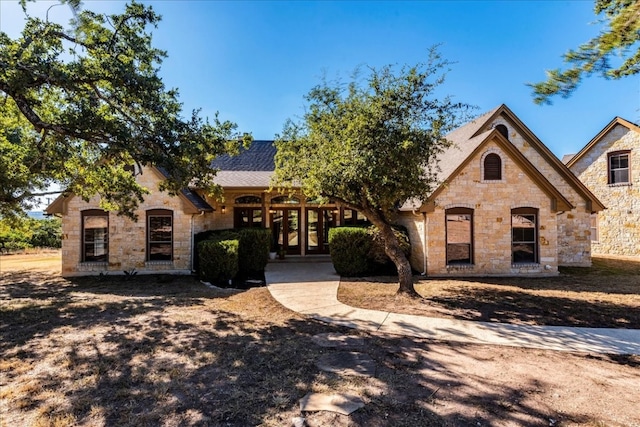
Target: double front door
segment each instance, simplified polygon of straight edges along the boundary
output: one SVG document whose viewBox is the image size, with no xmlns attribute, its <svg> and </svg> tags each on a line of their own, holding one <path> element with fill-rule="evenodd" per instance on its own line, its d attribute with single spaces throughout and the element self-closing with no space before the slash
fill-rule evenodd
<svg viewBox="0 0 640 427">
<path fill-rule="evenodd" d="M 304 208 L 305 217 L 304 228 L 304 234 L 305 254 L 329 254 L 329 230 L 336 225 L 335 214 L 333 208 L 314 208 Z M 301 254 L 301 244 L 303 243 L 301 237 L 302 227 L 300 219 L 301 208 L 281 208 L 271 210 L 271 228 L 274 240 L 279 249 L 284 249 L 286 253 L 292 255 Z"/>
</svg>

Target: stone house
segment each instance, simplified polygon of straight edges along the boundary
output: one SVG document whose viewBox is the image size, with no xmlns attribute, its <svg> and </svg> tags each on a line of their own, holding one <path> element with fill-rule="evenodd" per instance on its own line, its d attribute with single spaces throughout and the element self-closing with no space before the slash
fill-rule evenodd
<svg viewBox="0 0 640 427">
<path fill-rule="evenodd" d="M 557 275 L 558 265 L 591 265 L 590 216 L 605 207 L 577 178 L 506 106 L 502 105 L 456 130 L 446 137 L 454 144 L 440 156 L 439 184 L 422 205 L 405 203 L 396 221 L 408 228 L 412 245 L 411 264 L 416 271 L 435 276 L 465 275 Z M 211 166 L 218 170 L 216 181 L 223 189 L 224 201 L 212 200 L 197 189 L 186 189 L 176 198 L 156 191 L 164 176 L 161 171 L 149 167 L 137 172 L 139 181 L 153 192 L 138 208 L 138 222 L 99 210 L 98 198 L 85 202 L 75 196 L 59 197 L 46 212 L 63 217 L 63 275 L 94 274 L 104 271 L 120 272 L 135 269 L 141 273 L 156 272 L 189 273 L 193 265 L 193 238 L 196 233 L 207 230 L 250 227 L 270 227 L 276 244 L 291 256 L 311 256 L 329 254 L 328 231 L 335 226 L 368 224 L 367 219 L 359 212 L 332 204 L 322 205 L 299 194 L 289 197 L 269 189 L 274 168 L 275 148 L 272 141 L 256 141 L 237 156 L 220 156 Z"/>
<path fill-rule="evenodd" d="M 618 117 L 609 122 L 578 154 L 565 156 L 566 164 L 577 177 L 606 205 L 607 209 L 592 216 L 591 248 L 593 254 L 608 254 L 630 256 L 640 256 L 640 126 Z"/>
</svg>

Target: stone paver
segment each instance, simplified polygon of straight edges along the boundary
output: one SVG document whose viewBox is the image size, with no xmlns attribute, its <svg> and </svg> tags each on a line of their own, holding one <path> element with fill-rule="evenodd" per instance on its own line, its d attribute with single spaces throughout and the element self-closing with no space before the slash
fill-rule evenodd
<svg viewBox="0 0 640 427">
<path fill-rule="evenodd" d="M 332 263 L 269 263 L 266 272 L 266 282 L 273 297 L 287 308 L 316 319 L 335 324 L 361 330 L 440 340 L 479 344 L 501 345 L 519 347 L 578 352 L 587 352 L 607 354 L 640 354 L 640 330 L 629 329 L 587 328 L 547 326 L 534 326 L 466 321 L 418 316 L 355 308 L 341 303 L 337 299 L 337 292 L 340 278 L 335 271 Z"/>
<path fill-rule="evenodd" d="M 344 415 L 348 415 L 360 408 L 364 407 L 364 403 L 359 396 L 344 394 L 333 394 L 309 393 L 300 400 L 300 410 L 304 412 L 307 411 L 323 411 L 321 410 L 336 412 Z"/>
</svg>

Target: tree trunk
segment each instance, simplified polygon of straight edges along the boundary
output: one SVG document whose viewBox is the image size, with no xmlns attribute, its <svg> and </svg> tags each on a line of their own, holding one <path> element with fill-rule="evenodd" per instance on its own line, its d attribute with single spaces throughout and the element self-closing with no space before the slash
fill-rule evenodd
<svg viewBox="0 0 640 427">
<path fill-rule="evenodd" d="M 378 220 L 371 221 L 379 228 L 384 242 L 385 252 L 396 266 L 398 273 L 399 288 L 396 293 L 413 297 L 421 297 L 415 290 L 413 280 L 412 269 L 408 259 L 402 250 L 391 225 L 384 221 Z"/>
</svg>

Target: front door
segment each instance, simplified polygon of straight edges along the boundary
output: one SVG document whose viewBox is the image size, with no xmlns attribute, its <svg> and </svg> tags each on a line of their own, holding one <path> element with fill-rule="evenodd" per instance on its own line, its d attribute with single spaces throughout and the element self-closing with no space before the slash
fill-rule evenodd
<svg viewBox="0 0 640 427">
<path fill-rule="evenodd" d="M 335 218 L 333 208 L 306 208 L 306 254 L 329 254 L 329 230 L 335 226 Z"/>
<path fill-rule="evenodd" d="M 271 228 L 274 240 L 277 244 L 279 248 L 283 248 L 287 254 L 300 254 L 300 224 L 299 226 L 300 213 L 299 209 L 286 208 L 273 210 L 271 214 Z"/>
</svg>

